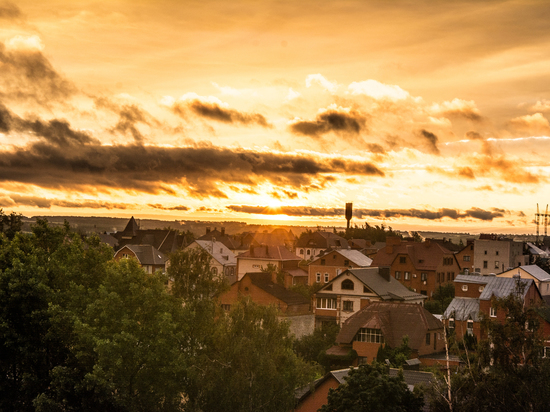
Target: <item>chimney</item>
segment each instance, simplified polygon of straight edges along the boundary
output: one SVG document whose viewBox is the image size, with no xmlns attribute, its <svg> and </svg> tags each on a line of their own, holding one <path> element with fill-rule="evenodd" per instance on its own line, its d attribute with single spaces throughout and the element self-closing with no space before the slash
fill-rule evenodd
<svg viewBox="0 0 550 412">
<path fill-rule="evenodd" d="M 386 239 L 386 245 L 389 246 L 395 246 L 400 245 L 401 242 L 401 238 L 398 236 L 387 236 Z"/>
<path fill-rule="evenodd" d="M 221 235 L 224 236 L 225 234 L 225 227 L 221 227 Z"/>
<path fill-rule="evenodd" d="M 253 256 L 254 256 L 254 245 L 252 244 L 250 244 L 250 255 Z"/>
<path fill-rule="evenodd" d="M 389 282 L 390 280 L 390 267 L 388 266 L 382 266 L 381 268 L 380 266 L 378 271 L 380 276 L 384 278 L 385 280 Z"/>
<path fill-rule="evenodd" d="M 211 230 L 210 227 L 206 227 L 206 234 L 210 233 Z"/>
<path fill-rule="evenodd" d="M 266 243 L 265 248 L 266 257 L 267 256 L 269 256 L 268 246 Z"/>
<path fill-rule="evenodd" d="M 424 244 L 425 242 L 425 247 L 428 247 L 426 248 L 430 247 L 431 243 L 431 239 L 430 238 L 426 238 Z"/>
</svg>

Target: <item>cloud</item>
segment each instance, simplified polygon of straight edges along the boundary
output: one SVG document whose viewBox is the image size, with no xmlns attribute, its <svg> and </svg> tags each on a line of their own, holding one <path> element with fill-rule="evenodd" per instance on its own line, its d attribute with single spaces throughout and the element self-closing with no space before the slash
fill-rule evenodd
<svg viewBox="0 0 550 412">
<path fill-rule="evenodd" d="M 456 98 L 451 101 L 446 101 L 441 104 L 435 104 L 431 107 L 431 111 L 437 114 L 441 114 L 446 116 L 457 117 L 461 117 L 475 122 L 479 122 L 483 120 L 481 114 L 474 101 L 468 101 Z"/>
<path fill-rule="evenodd" d="M 531 111 L 540 112 L 550 112 L 550 100 L 542 99 L 542 100 L 535 102 L 537 103 L 530 108 Z"/>
<path fill-rule="evenodd" d="M 49 209 L 54 206 L 65 208 L 81 208 L 104 209 L 129 209 L 136 208 L 136 205 L 124 203 L 117 203 L 83 199 L 85 200 L 68 200 L 52 199 L 35 196 L 24 196 L 12 194 L 8 196 L 0 196 L 0 207 L 28 206 Z"/>
<path fill-rule="evenodd" d="M 319 73 L 315 74 L 311 74 L 306 77 L 306 87 L 309 88 L 315 84 L 319 85 L 323 88 L 331 93 L 336 93 L 338 86 L 338 82 L 332 82 L 328 80 L 323 76 Z"/>
<path fill-rule="evenodd" d="M 274 153 L 240 149 L 233 149 L 202 145 L 191 147 L 162 147 L 137 144 L 121 145 L 102 145 L 88 134 L 72 130 L 68 122 L 53 120 L 47 122 L 15 119 L 6 109 L 0 111 L 2 126 L 8 130 L 15 130 L 12 124 L 16 124 L 18 129 L 35 133 L 41 139 L 26 146 L 0 150 L 0 181 L 18 182 L 49 188 L 79 189 L 90 188 L 120 189 L 149 193 L 176 193 L 169 185 L 184 186 L 190 196 L 200 198 L 209 197 L 228 198 L 221 188 L 221 185 L 251 185 L 268 182 L 281 189 L 315 190 L 333 178 L 331 174 L 384 177 L 385 173 L 371 162 L 354 160 L 342 157 L 324 157 L 308 154 L 303 155 Z"/>
<path fill-rule="evenodd" d="M 179 206 L 175 206 L 169 207 L 156 203 L 158 204 L 148 204 L 149 207 L 156 209 L 172 211 L 186 211 L 190 210 L 189 207 L 180 205 Z"/>
<path fill-rule="evenodd" d="M 314 121 L 296 121 L 289 126 L 291 132 L 295 134 L 299 134 L 311 137 L 319 137 L 330 132 L 338 134 L 352 134 L 356 135 L 365 129 L 366 117 L 354 109 L 331 108 L 319 113 Z"/>
<path fill-rule="evenodd" d="M 207 101 L 197 98 L 190 100 L 184 98 L 174 103 L 170 108 L 175 114 L 185 119 L 188 112 L 191 111 L 196 115 L 201 117 L 228 124 L 236 124 L 251 125 L 255 124 L 267 128 L 273 127 L 262 114 L 256 113 L 245 113 L 225 107 L 217 98 L 216 101 Z"/>
<path fill-rule="evenodd" d="M 439 148 L 437 147 L 438 141 L 438 139 L 436 135 L 426 130 L 421 130 L 421 135 L 424 139 L 428 146 L 428 150 L 433 154 L 438 155 L 440 154 Z"/>
<path fill-rule="evenodd" d="M 510 126 L 519 131 L 524 132 L 536 134 L 546 134 L 550 133 L 550 125 L 547 119 L 540 113 L 536 113 L 532 115 L 527 115 L 519 117 L 513 118 L 509 123 Z"/>
<path fill-rule="evenodd" d="M 35 50 L 42 51 L 45 47 L 40 37 L 36 35 L 30 36 L 24 36 L 18 35 L 6 41 L 5 45 L 8 50 L 14 50 L 12 49 L 21 50 Z"/>
<path fill-rule="evenodd" d="M 4 2 L 0 4 L 0 19 L 12 20 L 16 20 L 22 18 L 22 13 L 18 6 L 10 2 Z"/>
<path fill-rule="evenodd" d="M 47 107 L 54 101 L 62 101 L 77 92 L 75 86 L 54 70 L 50 63 L 39 50 L 33 49 L 14 49 L 10 50 L 2 43 L 0 43 L 0 96 L 4 101 L 9 100 L 33 100 Z"/>
<path fill-rule="evenodd" d="M 354 209 L 353 214 L 357 218 L 362 219 L 366 217 L 370 217 L 387 219 L 404 218 L 415 218 L 425 220 L 440 220 L 444 218 L 455 220 L 474 219 L 478 220 L 489 221 L 509 215 L 509 212 L 501 209 L 493 208 L 489 210 L 485 210 L 474 207 L 465 211 L 443 208 L 435 211 L 414 209 L 387 209 L 383 210 L 369 209 Z M 231 205 L 226 207 L 231 211 L 252 214 L 284 215 L 300 217 L 345 217 L 345 209 L 341 208 L 315 208 L 304 206 L 283 206 L 274 208 L 266 206 Z"/>
<path fill-rule="evenodd" d="M 406 99 L 410 96 L 408 92 L 396 85 L 387 85 L 374 80 L 370 79 L 365 81 L 351 83 L 348 88 L 354 96 L 360 94 L 369 96 L 377 100 L 384 99 L 395 100 L 402 100 Z"/>
</svg>

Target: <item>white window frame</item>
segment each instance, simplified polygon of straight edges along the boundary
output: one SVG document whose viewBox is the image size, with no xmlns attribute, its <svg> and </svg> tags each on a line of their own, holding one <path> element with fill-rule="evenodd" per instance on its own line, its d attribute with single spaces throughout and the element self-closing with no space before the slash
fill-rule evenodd
<svg viewBox="0 0 550 412">
<path fill-rule="evenodd" d="M 316 300 L 316 307 L 317 309 L 321 309 L 336 310 L 337 308 L 337 300 L 334 298 L 330 298 L 318 297 Z"/>
<path fill-rule="evenodd" d="M 321 281 L 321 274 L 322 273 L 318 272 L 316 274 L 316 283 L 320 283 Z"/>
<path fill-rule="evenodd" d="M 468 285 L 462 285 L 462 291 L 466 292 L 467 290 L 468 292 Z"/>
<path fill-rule="evenodd" d="M 497 317 L 497 312 L 496 308 L 492 307 L 490 307 L 490 317 Z"/>
<path fill-rule="evenodd" d="M 324 282 L 327 283 L 329 282 L 329 275 L 330 274 L 326 273 L 324 275 Z"/>
</svg>

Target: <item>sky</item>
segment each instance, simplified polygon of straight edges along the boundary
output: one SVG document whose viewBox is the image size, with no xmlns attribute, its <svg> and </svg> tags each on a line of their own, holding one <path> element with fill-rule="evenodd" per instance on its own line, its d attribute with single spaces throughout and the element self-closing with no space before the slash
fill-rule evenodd
<svg viewBox="0 0 550 412">
<path fill-rule="evenodd" d="M 345 225 L 344 203 L 353 202 L 353 224 L 386 225 L 395 229 L 478 232 L 534 233 L 537 204 L 543 214 L 550 200 L 550 1 L 344 1 L 158 1 L 0 0 L 0 209 L 27 215 L 130 216 L 171 220 L 232 220 L 294 224 Z"/>
</svg>

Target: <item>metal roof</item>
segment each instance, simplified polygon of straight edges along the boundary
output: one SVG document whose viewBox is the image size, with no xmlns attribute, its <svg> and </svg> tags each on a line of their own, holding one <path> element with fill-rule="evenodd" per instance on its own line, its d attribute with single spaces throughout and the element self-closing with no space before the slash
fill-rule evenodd
<svg viewBox="0 0 550 412">
<path fill-rule="evenodd" d="M 455 297 L 451 302 L 444 313 L 444 318 L 451 318 L 454 313 L 454 319 L 461 321 L 466 321 L 470 319 L 476 322 L 480 321 L 479 320 L 479 314 L 480 300 L 476 298 L 459 297 Z"/>
<path fill-rule="evenodd" d="M 237 262 L 236 258 L 233 252 L 223 243 L 219 241 L 211 240 L 195 240 L 195 242 L 215 259 L 219 263 L 223 266 L 235 266 Z"/>
</svg>

